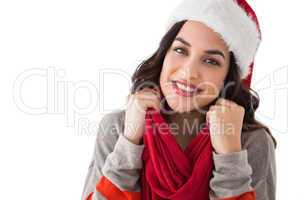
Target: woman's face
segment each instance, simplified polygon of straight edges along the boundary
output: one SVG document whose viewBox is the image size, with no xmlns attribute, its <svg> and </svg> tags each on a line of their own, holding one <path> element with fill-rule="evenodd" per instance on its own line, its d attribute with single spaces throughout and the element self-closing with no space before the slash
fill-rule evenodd
<svg viewBox="0 0 300 200">
<path fill-rule="evenodd" d="M 162 92 L 171 108 L 176 112 L 188 112 L 195 109 L 203 108 L 213 101 L 218 96 L 229 69 L 230 55 L 227 45 L 218 34 L 201 22 L 189 20 L 183 26 L 177 35 L 166 55 L 164 60 L 160 77 L 160 85 Z M 191 87 L 186 87 L 184 83 Z"/>
</svg>

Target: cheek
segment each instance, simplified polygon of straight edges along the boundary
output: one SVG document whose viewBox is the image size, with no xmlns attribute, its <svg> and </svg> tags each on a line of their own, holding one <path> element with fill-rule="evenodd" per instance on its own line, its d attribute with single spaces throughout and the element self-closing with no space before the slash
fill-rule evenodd
<svg viewBox="0 0 300 200">
<path fill-rule="evenodd" d="M 206 86 L 207 92 L 207 94 L 214 96 L 218 96 L 218 95 L 220 91 L 224 86 L 225 74 L 224 76 L 223 72 L 218 72 L 220 73 L 207 75 L 205 77 L 206 80 L 205 81 L 207 88 Z"/>
<path fill-rule="evenodd" d="M 212 96 L 213 97 L 218 95 L 220 91 L 220 83 L 216 82 L 209 82 L 211 83 L 207 88 L 207 94 Z"/>
<path fill-rule="evenodd" d="M 178 73 L 180 64 L 177 59 L 169 55 L 165 57 L 162 68 L 160 76 L 160 86 L 162 90 L 164 96 L 172 96 L 173 92 L 171 79 L 172 80 L 176 78 L 176 73 Z"/>
<path fill-rule="evenodd" d="M 166 55 L 165 59 L 164 60 L 162 68 L 161 75 L 164 80 L 168 79 L 173 74 L 181 67 L 179 67 L 180 65 L 180 60 L 176 57 L 170 54 L 171 55 Z"/>
</svg>

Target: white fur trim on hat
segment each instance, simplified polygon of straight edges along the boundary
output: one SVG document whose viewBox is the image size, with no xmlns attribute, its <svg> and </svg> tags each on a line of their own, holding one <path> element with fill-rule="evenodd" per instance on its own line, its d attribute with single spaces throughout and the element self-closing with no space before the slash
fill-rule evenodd
<svg viewBox="0 0 300 200">
<path fill-rule="evenodd" d="M 240 68 L 242 78 L 246 78 L 250 71 L 248 66 L 253 62 L 255 55 L 260 43 L 260 34 L 255 22 L 247 14 L 234 0 L 183 0 L 175 9 L 168 18 L 166 25 L 168 31 L 174 23 L 185 19 L 199 21 L 205 24 L 219 34 L 227 44 L 230 51 L 232 51 L 235 55 L 237 64 Z"/>
</svg>

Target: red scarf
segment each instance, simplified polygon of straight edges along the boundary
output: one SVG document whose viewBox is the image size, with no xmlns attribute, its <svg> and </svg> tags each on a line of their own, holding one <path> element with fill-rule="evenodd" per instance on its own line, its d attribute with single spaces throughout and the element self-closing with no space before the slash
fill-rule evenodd
<svg viewBox="0 0 300 200">
<path fill-rule="evenodd" d="M 143 138 L 145 147 L 142 156 L 144 166 L 141 173 L 142 197 L 143 200 L 161 200 L 165 199 L 178 200 L 193 200 L 198 199 L 205 200 L 209 200 L 209 182 L 211 178 L 213 165 L 212 156 L 212 149 L 208 126 L 207 122 L 205 126 L 189 144 L 187 148 L 183 151 L 170 131 L 169 126 L 160 113 L 156 111 L 152 108 L 148 108 L 145 119 L 145 132 Z"/>
</svg>

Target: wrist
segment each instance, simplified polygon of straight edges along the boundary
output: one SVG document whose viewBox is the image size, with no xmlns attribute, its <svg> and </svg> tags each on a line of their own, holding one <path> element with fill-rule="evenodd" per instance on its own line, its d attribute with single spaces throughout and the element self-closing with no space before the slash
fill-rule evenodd
<svg viewBox="0 0 300 200">
<path fill-rule="evenodd" d="M 237 147 L 226 148 L 220 149 L 215 149 L 215 152 L 218 154 L 227 154 L 237 152 L 243 151 L 242 150 L 241 146 L 237 146 Z"/>
<path fill-rule="evenodd" d="M 139 138 L 130 136 L 126 134 L 123 135 L 131 142 L 137 145 L 140 145 L 141 141 L 141 139 Z"/>
</svg>

